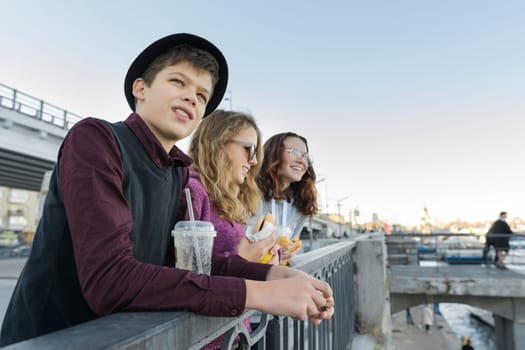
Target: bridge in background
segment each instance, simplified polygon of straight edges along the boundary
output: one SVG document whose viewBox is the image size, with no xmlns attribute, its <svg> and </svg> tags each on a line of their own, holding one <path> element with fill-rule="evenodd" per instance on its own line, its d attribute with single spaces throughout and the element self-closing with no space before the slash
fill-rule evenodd
<svg viewBox="0 0 525 350">
<path fill-rule="evenodd" d="M 0 86 L 0 186 L 16 188 L 35 191 L 39 191 L 45 172 L 52 169 L 56 161 L 58 150 L 68 130 L 82 117 L 61 108 L 2 84 Z"/>
<path fill-rule="evenodd" d="M 498 349 L 525 349 L 525 276 L 508 270 L 500 270 L 495 268 L 469 265 L 457 265 L 437 268 L 433 267 L 420 267 L 412 265 L 405 265 L 401 266 L 390 266 L 390 298 L 392 314 L 412 306 L 428 303 L 438 303 L 443 302 L 467 304 L 491 311 L 494 317 L 495 324 L 496 342 Z"/>
<path fill-rule="evenodd" d="M 480 264 L 456 265 L 444 265 L 436 260 L 435 266 L 419 266 L 413 257 L 406 260 L 407 264 L 395 265 L 402 260 L 396 259 L 390 261 L 389 273 L 390 281 L 390 298 L 391 312 L 395 313 L 404 310 L 408 307 L 421 304 L 445 302 L 466 304 L 487 310 L 493 313 L 495 324 L 496 343 L 499 350 L 506 350 L 525 349 L 525 275 L 508 270 L 500 270 L 491 265 Z M 398 249 L 402 244 L 394 237 L 387 237 L 387 244 L 394 244 Z M 407 239 L 406 246 L 414 248 L 415 244 Z"/>
</svg>

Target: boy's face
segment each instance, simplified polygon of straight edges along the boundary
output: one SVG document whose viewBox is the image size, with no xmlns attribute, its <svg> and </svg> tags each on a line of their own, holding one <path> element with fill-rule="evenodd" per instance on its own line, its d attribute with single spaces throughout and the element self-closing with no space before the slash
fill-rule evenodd
<svg viewBox="0 0 525 350">
<path fill-rule="evenodd" d="M 136 99 L 136 111 L 143 119 L 153 133 L 168 153 L 176 142 L 191 134 L 201 120 L 212 92 L 212 77 L 210 73 L 196 68 L 187 62 L 181 62 L 175 65 L 166 67 L 159 72 L 149 87 L 142 78 L 135 80 L 133 87 L 133 93 Z"/>
</svg>

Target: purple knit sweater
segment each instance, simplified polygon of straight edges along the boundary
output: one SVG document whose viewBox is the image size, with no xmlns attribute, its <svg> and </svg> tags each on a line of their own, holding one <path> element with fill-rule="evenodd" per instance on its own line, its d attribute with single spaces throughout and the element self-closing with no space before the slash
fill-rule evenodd
<svg viewBox="0 0 525 350">
<path fill-rule="evenodd" d="M 228 256 L 237 254 L 237 245 L 239 241 L 244 235 L 244 228 L 242 224 L 234 222 L 230 222 L 220 216 L 216 208 L 211 202 L 205 189 L 200 181 L 199 174 L 194 171 L 190 171 L 188 186 L 191 191 L 191 195 L 193 202 L 194 215 L 197 220 L 208 221 L 214 225 L 217 234 L 214 240 L 213 251 L 213 255 L 221 255 Z"/>
<path fill-rule="evenodd" d="M 244 229 L 241 224 L 234 222 L 230 222 L 225 219 L 220 217 L 217 210 L 210 200 L 207 193 L 200 180 L 199 173 L 190 170 L 188 182 L 189 189 L 190 187 L 194 213 L 196 220 L 207 221 L 213 223 L 216 231 L 216 235 L 213 246 L 213 255 L 221 255 L 228 256 L 237 254 L 237 244 L 244 234 Z M 220 349 L 223 337 L 224 336 L 220 336 L 213 341 L 200 349 L 202 350 L 211 350 Z M 249 317 L 242 322 L 250 333 L 251 331 Z"/>
</svg>

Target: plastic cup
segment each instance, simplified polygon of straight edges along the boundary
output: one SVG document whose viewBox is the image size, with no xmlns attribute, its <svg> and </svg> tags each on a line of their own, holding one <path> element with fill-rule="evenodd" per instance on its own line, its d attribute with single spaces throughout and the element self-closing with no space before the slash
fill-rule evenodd
<svg viewBox="0 0 525 350">
<path fill-rule="evenodd" d="M 194 238 L 197 241 L 203 270 L 202 273 L 210 275 L 211 269 L 213 242 L 216 232 L 212 223 L 204 221 L 180 221 L 176 223 L 173 233 L 176 256 L 176 267 L 181 269 L 190 270 L 196 273 L 200 273 L 198 268 L 197 255 L 194 243 Z"/>
<path fill-rule="evenodd" d="M 291 237 L 292 233 L 291 229 L 289 227 L 285 226 L 279 226 L 277 229 L 277 236 L 285 236 L 289 238 Z"/>
</svg>

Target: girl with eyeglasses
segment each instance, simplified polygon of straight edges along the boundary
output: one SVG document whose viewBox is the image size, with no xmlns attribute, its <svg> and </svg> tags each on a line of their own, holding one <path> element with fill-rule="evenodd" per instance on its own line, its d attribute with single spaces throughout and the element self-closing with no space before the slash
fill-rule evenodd
<svg viewBox="0 0 525 350">
<path fill-rule="evenodd" d="M 289 238 L 299 237 L 307 217 L 311 217 L 317 213 L 317 194 L 315 185 L 316 175 L 309 156 L 307 139 L 293 132 L 287 132 L 274 135 L 265 142 L 263 162 L 256 180 L 263 197 L 262 201 L 254 218 L 267 213 L 272 213 L 278 226 L 287 228 L 291 231 Z M 285 248 L 282 252 L 281 260 L 286 260 L 293 256 Z"/>
</svg>

